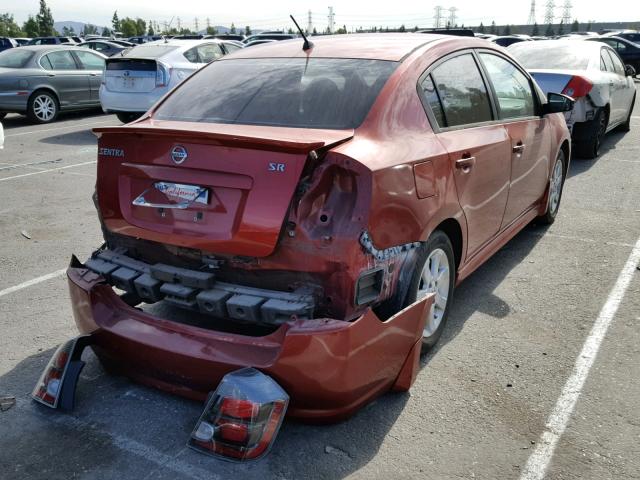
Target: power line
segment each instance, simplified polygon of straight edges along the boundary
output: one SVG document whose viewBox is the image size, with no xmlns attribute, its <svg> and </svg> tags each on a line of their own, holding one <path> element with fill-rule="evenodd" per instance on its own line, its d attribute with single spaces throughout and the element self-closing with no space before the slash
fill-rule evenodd
<svg viewBox="0 0 640 480">
<path fill-rule="evenodd" d="M 439 28 L 441 27 L 443 7 L 439 5 L 438 5 L 434 7 L 435 14 L 433 18 L 434 18 L 434 26 L 435 28 Z"/>
<path fill-rule="evenodd" d="M 545 12 L 544 23 L 547 24 L 553 24 L 555 19 L 554 10 L 555 7 L 554 0 L 548 0 L 545 7 Z"/>
<path fill-rule="evenodd" d="M 527 24 L 532 24 L 536 23 L 536 11 L 535 13 L 536 8 L 536 4 L 535 0 L 531 0 L 531 4 L 529 16 L 527 22 Z"/>
</svg>

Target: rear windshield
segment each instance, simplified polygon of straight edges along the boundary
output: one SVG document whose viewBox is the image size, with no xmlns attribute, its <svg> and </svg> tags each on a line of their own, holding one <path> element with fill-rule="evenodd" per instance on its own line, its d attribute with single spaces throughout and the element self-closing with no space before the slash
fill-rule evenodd
<svg viewBox="0 0 640 480">
<path fill-rule="evenodd" d="M 147 58 L 158 58 L 178 48 L 178 46 L 174 45 L 139 45 L 129 50 L 123 55 L 124 57 Z"/>
<path fill-rule="evenodd" d="M 26 65 L 33 56 L 35 52 L 29 50 L 17 48 L 0 52 L 0 67 L 9 68 L 22 68 L 26 66 Z"/>
<path fill-rule="evenodd" d="M 509 52 L 527 69 L 546 69 L 577 70 L 587 70 L 590 59 L 593 54 L 593 50 L 589 48 L 584 48 L 578 40 L 566 45 L 541 45 L 537 42 L 520 42 L 509 47 Z"/>
<path fill-rule="evenodd" d="M 339 129 L 355 128 L 361 124 L 386 81 L 397 66 L 396 62 L 374 60 L 342 59 L 263 58 L 259 59 L 240 59 L 215 61 L 178 87 L 157 110 L 155 119 L 197 122 Z"/>
</svg>

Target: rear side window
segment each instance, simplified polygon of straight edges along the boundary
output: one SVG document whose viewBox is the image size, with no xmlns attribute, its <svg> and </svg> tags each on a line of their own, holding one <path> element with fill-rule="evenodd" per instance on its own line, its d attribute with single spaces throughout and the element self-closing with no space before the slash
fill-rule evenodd
<svg viewBox="0 0 640 480">
<path fill-rule="evenodd" d="M 221 48 L 218 44 L 204 44 L 197 47 L 200 62 L 204 63 L 208 63 L 222 57 L 224 55 Z"/>
<path fill-rule="evenodd" d="M 325 58 L 252 58 L 214 61 L 181 84 L 159 107 L 155 114 L 156 119 L 196 122 L 257 125 L 309 128 L 349 129 L 361 124 L 385 83 L 397 66 L 396 62 L 373 60 Z"/>
<path fill-rule="evenodd" d="M 471 54 L 462 54 L 444 62 L 431 71 L 431 76 L 442 105 L 445 124 L 440 126 L 452 127 L 478 123 L 492 120 L 491 107 L 487 90 L 475 60 Z"/>
<path fill-rule="evenodd" d="M 484 53 L 480 53 L 481 59 L 486 69 L 489 79 L 493 86 L 498 102 L 500 118 L 505 119 L 535 116 L 535 106 L 534 99 L 530 84 L 526 76 L 510 62 L 496 55 Z"/>
<path fill-rule="evenodd" d="M 605 60 L 604 61 L 606 67 L 606 71 L 613 73 L 615 73 L 615 71 L 611 57 L 608 52 L 606 48 L 602 48 L 601 51 L 601 60 Z"/>
<path fill-rule="evenodd" d="M 440 100 L 434 84 L 431 75 L 427 75 L 421 82 L 421 89 L 425 99 L 435 118 L 438 126 L 443 127 L 446 125 L 444 118 L 444 114 Z"/>
<path fill-rule="evenodd" d="M 231 43 L 224 43 L 224 46 L 228 53 L 232 53 L 236 51 L 242 49 L 239 46 Z"/>
<path fill-rule="evenodd" d="M 89 51 L 75 51 L 75 53 L 79 58 L 81 63 L 86 70 L 104 70 L 105 66 L 105 62 L 103 58 Z"/>
<path fill-rule="evenodd" d="M 59 51 L 55 52 L 52 52 L 44 56 L 41 63 L 44 68 L 55 70 L 77 70 L 78 68 L 72 56 L 70 51 Z"/>
</svg>

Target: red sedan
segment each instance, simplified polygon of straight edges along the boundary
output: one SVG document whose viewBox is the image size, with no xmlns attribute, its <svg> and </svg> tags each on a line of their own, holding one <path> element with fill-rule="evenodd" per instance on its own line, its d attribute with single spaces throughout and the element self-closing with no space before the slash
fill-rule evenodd
<svg viewBox="0 0 640 480">
<path fill-rule="evenodd" d="M 51 406 L 71 407 L 82 347 L 90 345 L 108 371 L 120 372 L 142 383 L 195 399 L 210 398 L 189 442 L 195 448 L 236 459 L 260 457 L 270 447 L 284 415 L 316 422 L 339 421 L 385 391 L 409 389 L 418 372 L 420 351 L 433 346 L 443 331 L 456 286 L 531 221 L 554 222 L 570 157 L 570 138 L 562 112 L 572 109 L 571 98 L 541 92 L 523 68 L 501 48 L 479 39 L 423 34 L 376 34 L 319 37 L 305 50 L 301 40 L 279 42 L 240 51 L 208 65 L 171 92 L 138 121 L 121 127 L 99 128 L 98 179 L 95 199 L 106 243 L 83 264 L 74 258 L 68 271 L 73 310 L 81 336 L 60 348 L 34 391 L 35 398 Z"/>
</svg>

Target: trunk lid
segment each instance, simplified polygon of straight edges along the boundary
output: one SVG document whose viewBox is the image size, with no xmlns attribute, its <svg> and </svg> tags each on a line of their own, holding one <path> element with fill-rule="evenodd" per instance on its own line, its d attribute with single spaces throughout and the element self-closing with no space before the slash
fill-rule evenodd
<svg viewBox="0 0 640 480">
<path fill-rule="evenodd" d="M 149 119 L 132 125 L 93 129 L 99 136 L 97 183 L 98 205 L 105 227 L 112 232 L 172 245 L 197 249 L 213 253 L 260 257 L 266 256 L 273 252 L 308 155 L 310 151 L 344 142 L 353 137 L 353 130 L 323 130 L 160 121 Z"/>
<path fill-rule="evenodd" d="M 143 93 L 151 92 L 156 86 L 156 81 L 158 73 L 158 65 L 156 60 L 150 59 L 120 58 L 111 58 L 106 60 L 106 67 L 104 76 L 106 89 L 112 92 Z"/>
<path fill-rule="evenodd" d="M 574 75 L 586 76 L 586 71 L 582 70 L 577 71 L 575 70 L 537 70 L 533 69 L 528 71 L 546 95 L 551 92 L 556 93 L 562 93 L 564 89 Z"/>
</svg>

